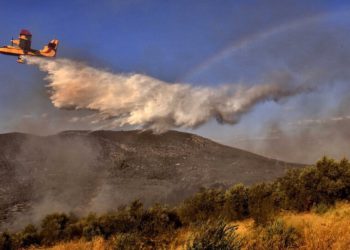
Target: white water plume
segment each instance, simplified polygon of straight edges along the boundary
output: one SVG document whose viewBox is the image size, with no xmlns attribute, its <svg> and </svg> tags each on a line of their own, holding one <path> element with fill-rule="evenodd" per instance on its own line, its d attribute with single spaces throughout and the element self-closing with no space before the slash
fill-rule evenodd
<svg viewBox="0 0 350 250">
<path fill-rule="evenodd" d="M 274 83 L 262 84 L 249 87 L 237 84 L 227 85 L 218 88 L 204 87 L 195 87 L 188 84 L 169 83 L 141 74 L 125 74 L 113 73 L 88 66 L 82 63 L 66 59 L 49 60 L 32 57 L 27 59 L 28 64 L 38 65 L 41 71 L 46 72 L 51 101 L 55 107 L 63 109 L 85 109 L 97 111 L 99 120 L 108 120 L 109 126 L 116 127 L 128 125 L 141 127 L 159 132 L 178 127 L 195 128 L 214 118 L 221 123 L 233 124 L 237 123 L 242 115 L 248 112 L 258 103 L 271 100 L 275 101 L 299 93 L 301 90 L 286 83 Z"/>
</svg>

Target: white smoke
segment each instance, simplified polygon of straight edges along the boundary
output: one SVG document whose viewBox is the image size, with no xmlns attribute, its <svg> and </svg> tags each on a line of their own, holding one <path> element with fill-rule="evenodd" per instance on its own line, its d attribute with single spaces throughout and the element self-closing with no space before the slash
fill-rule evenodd
<svg viewBox="0 0 350 250">
<path fill-rule="evenodd" d="M 208 87 L 195 87 L 188 84 L 182 84 L 176 83 L 172 84 L 141 74 L 120 74 L 94 68 L 78 62 L 66 59 L 49 60 L 32 57 L 27 59 L 28 64 L 38 65 L 40 70 L 48 74 L 46 78 L 50 92 L 50 99 L 55 107 L 65 109 L 85 109 L 97 111 L 99 120 L 109 120 L 110 125 L 116 127 L 128 125 L 152 129 L 156 132 L 162 132 L 172 128 L 184 127 L 189 128 L 194 128 L 201 125 L 214 118 L 221 123 L 236 124 L 242 115 L 248 112 L 258 103 L 271 100 L 276 101 L 284 97 L 294 95 L 300 92 L 300 88 L 293 87 L 289 84 L 273 83 L 263 84 L 247 87 L 239 84 L 222 86 L 217 89 Z"/>
</svg>

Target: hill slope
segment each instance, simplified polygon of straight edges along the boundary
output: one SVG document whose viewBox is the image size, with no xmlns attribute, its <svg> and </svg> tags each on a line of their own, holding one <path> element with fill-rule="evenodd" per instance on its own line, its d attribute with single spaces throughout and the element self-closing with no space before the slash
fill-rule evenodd
<svg viewBox="0 0 350 250">
<path fill-rule="evenodd" d="M 222 145 L 196 135 L 173 131 L 159 135 L 155 135 L 150 132 L 130 131 L 67 131 L 56 135 L 44 137 L 17 133 L 5 134 L 0 135 L 0 221 L 7 221 L 13 218 L 20 219 L 23 225 L 29 222 L 36 221 L 46 214 L 56 211 L 68 212 L 72 211 L 83 214 L 90 211 L 102 212 L 111 209 L 135 199 L 140 199 L 147 204 L 158 202 L 165 202 L 174 203 L 184 199 L 203 186 L 208 187 L 215 187 L 228 186 L 238 182 L 248 184 L 273 179 L 283 174 L 287 168 L 299 166 L 267 158 L 234 148 Z"/>
</svg>

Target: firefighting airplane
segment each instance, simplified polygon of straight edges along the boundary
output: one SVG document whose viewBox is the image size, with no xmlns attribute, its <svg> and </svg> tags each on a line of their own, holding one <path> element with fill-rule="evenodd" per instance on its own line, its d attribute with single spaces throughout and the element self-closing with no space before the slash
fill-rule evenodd
<svg viewBox="0 0 350 250">
<path fill-rule="evenodd" d="M 50 41 L 42 50 L 35 50 L 31 48 L 31 43 L 32 35 L 28 30 L 22 29 L 20 33 L 19 39 L 13 40 L 12 38 L 11 43 L 11 45 L 0 47 L 0 53 L 3 54 L 15 56 L 19 56 L 17 62 L 20 63 L 24 63 L 24 56 L 29 56 L 50 57 L 54 57 L 56 56 L 57 48 L 59 42 L 60 41 L 55 39 Z"/>
</svg>

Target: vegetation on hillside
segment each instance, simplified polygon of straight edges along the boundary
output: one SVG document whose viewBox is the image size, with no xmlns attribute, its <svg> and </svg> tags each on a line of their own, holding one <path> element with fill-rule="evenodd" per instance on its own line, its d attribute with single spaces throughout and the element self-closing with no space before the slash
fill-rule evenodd
<svg viewBox="0 0 350 250">
<path fill-rule="evenodd" d="M 102 215 L 91 214 L 83 218 L 65 214 L 52 214 L 45 217 L 39 226 L 29 225 L 20 232 L 13 233 L 3 232 L 0 236 L 0 249 L 15 249 L 33 246 L 51 246 L 61 242 L 76 240 L 92 241 L 97 238 L 106 240 L 112 249 L 167 249 L 178 236 L 178 232 L 188 229 L 196 232 L 187 237 L 185 246 L 190 249 L 295 249 L 306 245 L 305 228 L 289 222 L 280 214 L 300 213 L 310 211 L 317 214 L 326 213 L 329 208 L 342 201 L 348 201 L 350 197 L 350 164 L 348 160 L 344 159 L 338 162 L 325 157 L 313 166 L 288 171 L 285 176 L 269 183 L 261 183 L 249 187 L 238 184 L 226 190 L 216 189 L 203 189 L 176 207 L 169 207 L 157 204 L 149 208 L 144 208 L 141 202 L 136 201 L 127 206 L 119 208 L 112 212 Z M 249 229 L 249 234 L 239 233 L 241 221 L 255 221 Z"/>
</svg>

